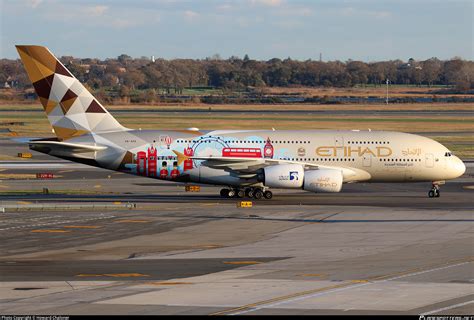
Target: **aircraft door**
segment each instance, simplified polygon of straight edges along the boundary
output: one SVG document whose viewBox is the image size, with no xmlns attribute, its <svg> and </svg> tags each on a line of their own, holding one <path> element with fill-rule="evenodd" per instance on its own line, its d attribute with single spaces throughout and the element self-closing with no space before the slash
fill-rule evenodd
<svg viewBox="0 0 474 320">
<path fill-rule="evenodd" d="M 425 166 L 428 168 L 433 168 L 434 166 L 434 158 L 433 154 L 429 153 L 431 154 L 426 154 L 425 157 Z"/>
<path fill-rule="evenodd" d="M 363 166 L 366 167 L 371 167 L 372 163 L 372 156 L 367 154 L 363 156 Z"/>
<path fill-rule="evenodd" d="M 344 138 L 341 136 L 337 136 L 333 139 L 335 139 L 335 146 L 338 147 L 343 147 L 344 145 Z"/>
</svg>

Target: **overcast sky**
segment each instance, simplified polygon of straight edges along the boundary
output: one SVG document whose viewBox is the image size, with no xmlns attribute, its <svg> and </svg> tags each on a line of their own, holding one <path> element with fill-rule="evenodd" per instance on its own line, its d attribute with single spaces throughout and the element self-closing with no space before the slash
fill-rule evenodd
<svg viewBox="0 0 474 320">
<path fill-rule="evenodd" d="M 276 0 L 113 0 L 106 1 L 92 0 L 0 0 L 1 24 L 0 58 L 18 58 L 14 44 L 34 44 L 47 45 L 56 56 L 67 55 L 102 58 L 115 57 L 123 53 L 136 57 L 147 56 L 170 58 L 204 58 L 218 53 L 224 58 L 234 55 L 242 57 L 246 54 L 255 59 L 286 58 L 301 59 L 318 59 L 321 52 L 324 60 L 352 60 L 375 61 L 393 59 L 426 59 L 432 57 L 447 59 L 457 56 L 470 60 L 474 59 L 473 21 L 474 17 L 474 0 L 454 1 L 403 0 L 383 1 L 362 0 L 358 1 Z"/>
</svg>

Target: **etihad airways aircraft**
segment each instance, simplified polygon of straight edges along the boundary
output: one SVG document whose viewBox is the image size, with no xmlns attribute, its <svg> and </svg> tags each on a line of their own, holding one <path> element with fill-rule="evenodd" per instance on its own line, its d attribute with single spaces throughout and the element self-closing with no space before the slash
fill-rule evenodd
<svg viewBox="0 0 474 320">
<path fill-rule="evenodd" d="M 445 147 L 436 141 L 421 136 L 399 132 L 319 130 L 302 131 L 258 130 L 226 130 L 206 131 L 195 128 L 179 130 L 139 130 L 123 127 L 64 66 L 45 46 L 19 45 L 17 49 L 30 79 L 43 106 L 56 137 L 29 141 L 30 149 L 65 159 L 107 169 L 158 179 L 224 186 L 220 193 L 222 197 L 272 198 L 271 188 L 298 189 L 315 193 L 340 192 L 344 183 L 367 182 L 432 182 L 428 197 L 440 197 L 439 187 L 445 180 L 457 178 L 465 172 L 465 164 Z"/>
</svg>

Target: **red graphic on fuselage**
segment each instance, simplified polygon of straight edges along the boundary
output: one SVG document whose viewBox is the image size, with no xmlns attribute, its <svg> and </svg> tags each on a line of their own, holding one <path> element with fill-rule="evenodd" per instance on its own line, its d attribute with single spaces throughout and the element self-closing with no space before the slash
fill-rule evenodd
<svg viewBox="0 0 474 320">
<path fill-rule="evenodd" d="M 152 147 L 148 148 L 148 176 L 152 177 L 156 177 L 157 175 L 157 150 L 154 146 L 150 146 Z"/>
<path fill-rule="evenodd" d="M 257 148 L 224 148 L 222 151 L 222 156 L 225 157 L 234 157 L 253 158 L 261 158 L 262 156 L 261 149 Z"/>
<path fill-rule="evenodd" d="M 137 174 L 139 175 L 146 176 L 147 172 L 147 161 L 146 152 L 142 151 L 141 151 L 137 153 Z"/>
<path fill-rule="evenodd" d="M 171 172 L 171 179 L 176 179 L 180 174 L 179 170 L 178 169 L 178 164 L 179 163 L 175 162 L 173 164 L 173 170 Z"/>
<path fill-rule="evenodd" d="M 190 159 L 185 159 L 183 165 L 184 165 L 183 170 L 184 171 L 189 170 L 193 168 L 193 161 Z M 193 149 L 188 146 L 188 147 L 184 149 L 184 155 L 187 156 L 191 157 L 195 154 L 194 153 Z"/>
<path fill-rule="evenodd" d="M 170 149 L 170 146 L 172 142 L 172 138 L 170 136 L 166 136 L 165 139 L 165 144 L 166 144 L 168 149 Z"/>
<path fill-rule="evenodd" d="M 168 173 L 167 164 L 165 160 L 162 164 L 162 166 L 160 172 L 160 178 L 163 179 L 167 179 L 168 177 Z"/>
<path fill-rule="evenodd" d="M 268 137 L 265 145 L 264 148 L 264 157 L 267 158 L 273 158 L 274 153 L 274 149 L 271 143 L 270 137 L 269 139 Z"/>
</svg>

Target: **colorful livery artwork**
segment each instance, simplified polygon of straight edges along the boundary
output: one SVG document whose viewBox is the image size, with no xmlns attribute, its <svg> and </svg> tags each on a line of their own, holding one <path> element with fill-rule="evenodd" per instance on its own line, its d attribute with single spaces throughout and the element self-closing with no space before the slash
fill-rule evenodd
<svg viewBox="0 0 474 320">
<path fill-rule="evenodd" d="M 222 156 L 225 157 L 233 157 L 252 158 L 261 158 L 262 154 L 261 149 L 257 148 L 223 148 L 222 152 Z"/>
</svg>

